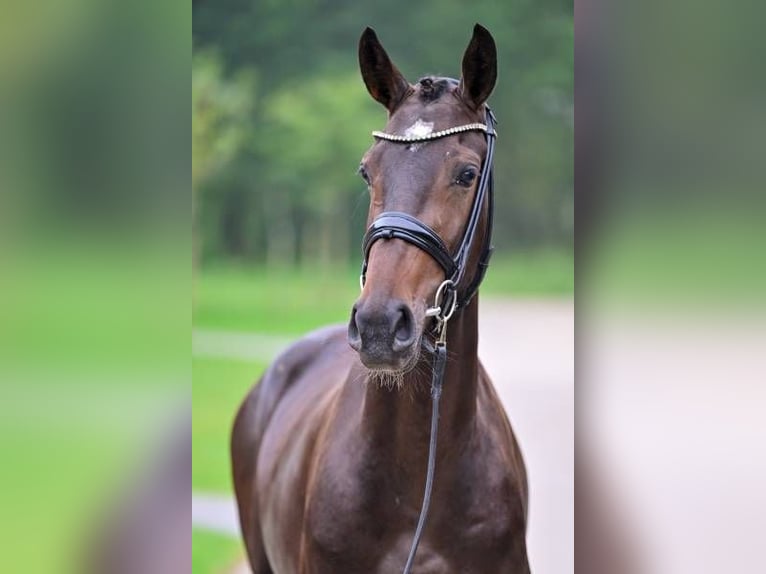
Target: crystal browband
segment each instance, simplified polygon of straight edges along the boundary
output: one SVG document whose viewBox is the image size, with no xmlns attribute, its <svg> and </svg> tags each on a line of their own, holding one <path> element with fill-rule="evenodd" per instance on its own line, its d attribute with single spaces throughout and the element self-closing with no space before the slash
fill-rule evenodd
<svg viewBox="0 0 766 574">
<path fill-rule="evenodd" d="M 373 131 L 372 134 L 374 138 L 395 142 L 408 143 L 414 143 L 428 141 L 442 138 L 454 134 L 470 131 L 482 131 L 490 135 L 495 135 L 495 131 L 490 131 L 487 125 L 483 123 L 473 123 L 454 127 L 424 135 L 412 136 L 406 136 L 390 134 L 379 131 Z"/>
</svg>

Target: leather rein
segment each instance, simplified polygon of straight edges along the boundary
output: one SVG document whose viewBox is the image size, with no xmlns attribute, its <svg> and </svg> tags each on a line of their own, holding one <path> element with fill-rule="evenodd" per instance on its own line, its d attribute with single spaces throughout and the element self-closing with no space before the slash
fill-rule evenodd
<svg viewBox="0 0 766 574">
<path fill-rule="evenodd" d="M 446 279 L 436 291 L 434 306 L 428 309 L 426 315 L 436 319 L 436 341 L 433 349 L 434 359 L 431 390 L 432 408 L 427 474 L 423 501 L 415 534 L 403 574 L 410 574 L 427 517 L 434 478 L 440 398 L 447 358 L 446 347 L 446 324 L 456 310 L 467 306 L 477 291 L 485 275 L 493 249 L 491 243 L 494 208 L 493 160 L 496 135 L 496 120 L 488 105 L 486 111 L 486 124 L 474 123 L 417 136 L 404 136 L 375 131 L 371 134 L 377 139 L 406 144 L 427 142 L 470 131 L 482 131 L 486 134 L 487 150 L 471 210 L 460 245 L 454 255 L 449 251 L 444 242 L 434 230 L 413 216 L 400 212 L 384 212 L 375 219 L 368 229 L 363 240 L 364 257 L 360 281 L 364 286 L 369 255 L 373 244 L 380 239 L 401 239 L 428 253 L 444 271 Z M 468 256 L 474 243 L 484 201 L 488 201 L 488 217 L 477 268 L 470 281 L 460 294 L 459 287 L 465 279 Z"/>
</svg>

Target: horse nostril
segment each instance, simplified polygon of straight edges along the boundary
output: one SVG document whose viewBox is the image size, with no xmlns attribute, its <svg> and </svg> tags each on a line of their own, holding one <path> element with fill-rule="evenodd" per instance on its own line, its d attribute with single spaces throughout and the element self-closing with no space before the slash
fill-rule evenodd
<svg viewBox="0 0 766 574">
<path fill-rule="evenodd" d="M 411 309 L 401 302 L 391 302 L 387 305 L 362 301 L 356 303 L 352 309 L 348 325 L 347 337 L 350 347 L 361 354 L 363 359 L 381 364 L 389 364 L 410 350 L 415 339 L 415 323 Z"/>
<path fill-rule="evenodd" d="M 398 311 L 398 315 L 394 327 L 394 336 L 393 347 L 395 351 L 403 350 L 410 346 L 412 342 L 414 333 L 413 317 L 411 312 L 408 307 L 402 306 Z"/>
<path fill-rule="evenodd" d="M 357 312 L 356 305 L 352 308 L 351 317 L 349 322 L 348 331 L 348 340 L 349 344 L 354 350 L 358 351 L 361 349 L 362 343 L 361 337 L 357 323 L 356 318 Z"/>
</svg>

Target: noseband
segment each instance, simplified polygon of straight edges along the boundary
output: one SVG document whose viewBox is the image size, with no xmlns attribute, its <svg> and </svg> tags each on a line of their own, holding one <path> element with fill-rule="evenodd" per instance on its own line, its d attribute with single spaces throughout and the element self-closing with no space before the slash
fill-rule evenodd
<svg viewBox="0 0 766 574">
<path fill-rule="evenodd" d="M 401 136 L 373 130 L 372 135 L 377 139 L 406 144 L 427 142 L 470 131 L 482 131 L 486 134 L 487 150 L 470 215 L 466 224 L 462 240 L 456 252 L 452 255 L 444 242 L 433 229 L 411 215 L 400 212 L 384 212 L 375 219 L 368 229 L 363 240 L 364 259 L 360 280 L 363 287 L 365 280 L 370 251 L 376 240 L 397 238 L 405 241 L 428 253 L 444 271 L 447 285 L 452 287 L 445 292 L 444 306 L 449 307 L 463 308 L 471 301 L 484 277 L 493 249 L 491 245 L 494 206 L 493 173 L 493 159 L 496 134 L 496 120 L 491 110 L 486 106 L 486 123 L 471 123 L 420 136 Z M 468 256 L 473 245 L 485 198 L 488 202 L 488 219 L 484 234 L 477 270 L 461 294 L 457 292 L 465 277 Z"/>
<path fill-rule="evenodd" d="M 487 152 L 482 168 L 477 190 L 461 242 L 455 254 L 450 253 L 445 243 L 434 230 L 413 216 L 400 212 L 384 212 L 375 219 L 366 232 L 363 242 L 364 259 L 360 281 L 364 285 L 370 250 L 373 244 L 380 239 L 401 239 L 428 253 L 442 268 L 446 278 L 436 291 L 434 306 L 425 313 L 437 319 L 437 339 L 433 349 L 434 361 L 431 386 L 432 406 L 429 449 L 425 491 L 418 523 L 403 574 L 410 574 L 427 518 L 434 478 L 440 398 L 447 359 L 446 344 L 446 332 L 447 322 L 457 308 L 465 307 L 476 292 L 485 274 L 492 251 L 491 241 L 494 205 L 493 180 L 493 161 L 496 121 L 491 110 L 486 107 L 486 124 L 474 123 L 455 127 L 421 136 L 402 136 L 373 131 L 375 138 L 397 143 L 417 143 L 430 141 L 469 131 L 482 131 L 486 134 Z M 477 270 L 461 295 L 458 291 L 466 273 L 467 259 L 474 241 L 485 198 L 488 202 L 488 217 Z"/>
</svg>

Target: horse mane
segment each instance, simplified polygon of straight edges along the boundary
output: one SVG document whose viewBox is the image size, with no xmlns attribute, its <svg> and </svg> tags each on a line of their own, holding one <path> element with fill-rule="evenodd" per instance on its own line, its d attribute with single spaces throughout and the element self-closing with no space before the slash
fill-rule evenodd
<svg viewBox="0 0 766 574">
<path fill-rule="evenodd" d="M 443 78 L 428 76 L 418 80 L 419 92 L 419 97 L 423 103 L 430 103 L 439 100 L 443 94 L 447 92 L 452 87 L 457 85 L 458 81 L 450 78 Z"/>
</svg>

